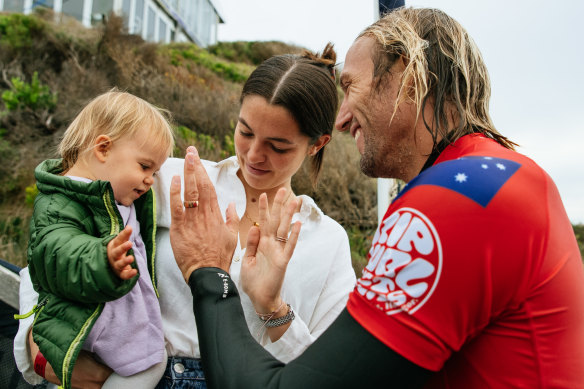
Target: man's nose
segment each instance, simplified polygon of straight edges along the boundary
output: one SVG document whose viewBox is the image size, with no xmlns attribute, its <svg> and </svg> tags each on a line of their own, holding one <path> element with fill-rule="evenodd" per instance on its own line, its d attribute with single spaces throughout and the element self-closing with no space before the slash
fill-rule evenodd
<svg viewBox="0 0 584 389">
<path fill-rule="evenodd" d="M 350 124 L 352 120 L 352 115 L 348 108 L 348 105 L 344 97 L 335 121 L 335 127 L 338 131 L 342 132 L 346 131 L 350 129 Z"/>
</svg>

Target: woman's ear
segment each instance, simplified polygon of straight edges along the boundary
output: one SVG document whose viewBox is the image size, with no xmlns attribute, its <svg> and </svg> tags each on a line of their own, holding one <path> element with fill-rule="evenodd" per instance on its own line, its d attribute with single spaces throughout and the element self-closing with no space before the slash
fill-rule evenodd
<svg viewBox="0 0 584 389">
<path fill-rule="evenodd" d="M 310 146 L 308 154 L 312 157 L 313 156 L 317 154 L 326 144 L 330 142 L 331 138 L 331 134 L 325 134 L 321 136 L 320 136 L 316 142 Z"/>
<path fill-rule="evenodd" d="M 112 141 L 110 137 L 102 134 L 97 137 L 94 142 L 93 152 L 96 158 L 101 162 L 105 162 L 107 158 L 109 152 L 112 146 Z"/>
</svg>

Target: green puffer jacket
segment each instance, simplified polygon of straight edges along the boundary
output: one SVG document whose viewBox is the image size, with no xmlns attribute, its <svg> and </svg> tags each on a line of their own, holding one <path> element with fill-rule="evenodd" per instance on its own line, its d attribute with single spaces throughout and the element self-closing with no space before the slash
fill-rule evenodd
<svg viewBox="0 0 584 389">
<path fill-rule="evenodd" d="M 138 276 L 124 282 L 110 268 L 107 258 L 107 245 L 123 228 L 123 220 L 115 204 L 111 184 L 105 181 L 79 182 L 59 175 L 62 171 L 61 160 L 48 160 L 38 165 L 35 172 L 39 194 L 35 200 L 34 211 L 30 227 L 30 238 L 27 255 L 30 273 L 35 290 L 39 293 L 39 303 L 35 309 L 36 317 L 33 326 L 33 338 L 61 381 L 64 388 L 69 388 L 73 366 L 85 340 L 102 311 L 105 302 L 114 300 L 128 293 L 137 281 Z M 156 221 L 154 193 L 151 189 L 135 201 L 136 213 L 147 254 L 149 271 L 157 295 L 154 265 Z M 135 262 L 131 266 L 137 268 Z"/>
</svg>

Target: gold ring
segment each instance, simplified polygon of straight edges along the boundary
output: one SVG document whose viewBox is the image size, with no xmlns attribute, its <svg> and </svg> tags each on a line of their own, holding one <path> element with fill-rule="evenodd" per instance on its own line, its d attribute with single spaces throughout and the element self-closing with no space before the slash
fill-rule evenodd
<svg viewBox="0 0 584 389">
<path fill-rule="evenodd" d="M 199 201 L 197 200 L 193 201 L 184 201 L 183 204 L 185 208 L 194 208 L 198 207 Z"/>
<path fill-rule="evenodd" d="M 276 236 L 275 239 L 276 240 L 280 242 L 287 243 L 288 239 L 283 237 Z"/>
</svg>

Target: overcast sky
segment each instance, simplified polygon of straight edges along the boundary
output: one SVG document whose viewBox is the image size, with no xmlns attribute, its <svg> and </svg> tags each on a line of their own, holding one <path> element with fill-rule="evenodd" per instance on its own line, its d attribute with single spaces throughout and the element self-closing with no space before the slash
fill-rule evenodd
<svg viewBox="0 0 584 389">
<path fill-rule="evenodd" d="M 546 0 L 406 0 L 406 6 L 422 6 L 439 8 L 455 18 L 467 29 L 481 50 L 489 71 L 492 84 L 491 115 L 498 130 L 521 146 L 518 151 L 529 156 L 547 171 L 557 184 L 572 223 L 584 223 L 584 125 L 578 113 L 584 110 L 584 0 L 560 0 L 553 2 Z M 220 41 L 249 40 L 277 40 L 319 51 L 330 41 L 335 43 L 339 62 L 343 61 L 347 50 L 360 31 L 375 20 L 376 0 L 295 0 L 215 0 L 225 20 L 218 32 Z"/>
</svg>

